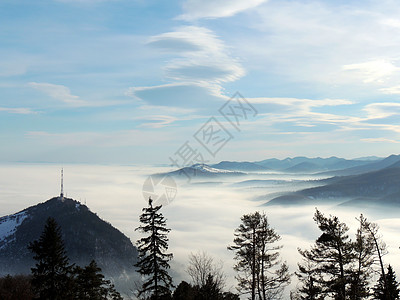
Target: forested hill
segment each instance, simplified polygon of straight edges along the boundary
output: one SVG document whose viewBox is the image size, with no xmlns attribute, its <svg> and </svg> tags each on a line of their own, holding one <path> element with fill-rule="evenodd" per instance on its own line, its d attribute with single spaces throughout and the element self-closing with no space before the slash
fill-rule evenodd
<svg viewBox="0 0 400 300">
<path fill-rule="evenodd" d="M 357 175 L 336 177 L 321 181 L 324 185 L 306 189 L 291 193 L 287 193 L 273 199 L 266 204 L 269 205 L 307 204 L 326 203 L 330 201 L 338 202 L 342 202 L 341 205 L 348 205 L 353 206 L 364 205 L 373 205 L 382 208 L 386 206 L 400 206 L 400 163 L 398 162 L 388 167 L 380 170 Z"/>
<path fill-rule="evenodd" d="M 88 265 L 92 259 L 96 261 L 106 276 L 120 282 L 116 282 L 116 286 L 125 284 L 135 273 L 133 265 L 137 260 L 137 250 L 133 245 L 130 239 L 109 223 L 101 219 L 86 206 L 72 199 L 56 197 L 43 203 L 30 207 L 12 215 L 5 216 L 0 218 L 0 275 L 11 274 L 30 274 L 30 269 L 35 263 L 32 257 L 32 253 L 27 249 L 29 242 L 38 239 L 43 231 L 44 225 L 48 217 L 53 217 L 61 228 L 67 254 L 71 262 L 81 266 Z"/>
</svg>

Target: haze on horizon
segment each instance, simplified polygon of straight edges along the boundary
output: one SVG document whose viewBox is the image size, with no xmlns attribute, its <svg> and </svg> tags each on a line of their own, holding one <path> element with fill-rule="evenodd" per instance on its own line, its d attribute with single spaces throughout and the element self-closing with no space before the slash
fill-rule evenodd
<svg viewBox="0 0 400 300">
<path fill-rule="evenodd" d="M 271 225 L 283 237 L 279 244 L 284 245 L 281 258 L 289 263 L 291 272 L 297 271 L 297 263 L 301 258 L 297 251 L 298 246 L 307 250 L 321 233 L 312 218 L 315 211 L 315 205 L 306 205 L 294 207 L 274 206 L 262 206 L 264 201 L 257 200 L 259 196 L 276 192 L 280 189 L 288 189 L 291 179 L 308 181 L 316 176 L 301 174 L 290 174 L 285 178 L 279 177 L 283 174 L 269 174 L 269 179 L 286 179 L 288 184 L 243 185 L 237 183 L 252 179 L 266 179 L 265 175 L 250 174 L 244 178 L 240 177 L 203 179 L 203 184 L 186 184 L 182 181 L 177 181 L 178 193 L 172 203 L 163 207 L 162 211 L 167 220 L 167 224 L 172 230 L 169 236 L 169 250 L 175 255 L 170 268 L 175 283 L 188 279 L 185 269 L 188 262 L 188 256 L 191 252 L 206 251 L 216 259 L 224 261 L 224 270 L 228 277 L 228 289 L 235 291 L 236 282 L 233 267 L 233 253 L 227 250 L 227 245 L 232 243 L 234 236 L 234 230 L 240 223 L 240 217 L 244 214 L 256 211 L 265 211 Z M 134 242 L 141 236 L 133 230 L 138 226 L 141 209 L 147 205 L 142 193 L 143 183 L 148 174 L 163 172 L 165 168 L 155 167 L 92 165 L 68 164 L 64 170 L 64 192 L 68 198 L 72 198 L 86 204 L 90 210 L 120 230 Z M 60 174 L 58 166 L 51 164 L 0 164 L 0 202 L 2 210 L 0 216 L 15 213 L 29 206 L 38 204 L 58 195 L 60 191 Z M 383 240 L 387 243 L 389 254 L 384 257 L 385 264 L 391 264 L 398 275 L 400 271 L 398 236 L 400 228 L 400 218 L 393 217 L 398 209 L 392 207 L 392 215 L 388 215 L 384 210 L 344 207 L 328 203 L 317 206 L 326 215 L 332 214 L 337 216 L 350 227 L 350 235 L 353 240 L 358 224 L 356 219 L 362 212 L 370 221 L 379 223 Z M 297 282 L 294 277 L 291 287 L 285 289 L 288 294 Z"/>
<path fill-rule="evenodd" d="M 335 156 L 349 158 L 373 155 L 383 157 L 399 153 L 400 133 L 400 65 L 398 51 L 400 47 L 400 4 L 396 1 L 333 1 L 217 0 L 151 1 L 129 0 L 8 0 L 0 2 L 0 34 L 2 42 L 0 49 L 0 108 L 1 162 L 15 162 L 169 164 L 169 158 L 187 141 L 209 161 L 232 160 L 260 160 L 273 157 L 282 158 L 290 156 L 326 157 Z M 209 153 L 193 136 L 211 117 L 215 117 L 232 136 L 221 151 Z M 220 108 L 237 91 L 254 107 L 256 113 L 240 120 L 240 128 L 236 128 L 221 115 Z"/>
</svg>

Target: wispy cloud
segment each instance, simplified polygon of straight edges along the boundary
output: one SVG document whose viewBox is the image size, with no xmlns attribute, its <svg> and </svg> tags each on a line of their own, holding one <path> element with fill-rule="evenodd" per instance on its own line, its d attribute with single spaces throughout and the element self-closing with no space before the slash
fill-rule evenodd
<svg viewBox="0 0 400 300">
<path fill-rule="evenodd" d="M 361 141 L 375 143 L 400 143 L 400 140 L 396 140 L 385 138 L 364 138 L 366 139 L 361 139 Z"/>
<path fill-rule="evenodd" d="M 253 103 L 260 104 L 264 104 L 273 103 L 285 106 L 291 106 L 296 105 L 296 111 L 299 107 L 313 107 L 332 106 L 349 105 L 354 103 L 353 101 L 346 99 L 309 99 L 281 97 L 260 97 L 258 98 L 248 98 L 247 100 Z"/>
<path fill-rule="evenodd" d="M 360 63 L 346 65 L 342 66 L 345 71 L 351 71 L 355 73 L 355 75 L 360 77 L 365 83 L 369 83 L 373 82 L 382 83 L 392 75 L 400 70 L 400 68 L 396 66 L 391 62 L 383 59 L 378 59 L 380 60 L 376 60 Z"/>
<path fill-rule="evenodd" d="M 295 83 L 299 84 L 308 83 L 312 84 L 314 88 L 326 88 L 341 94 L 346 93 L 353 96 L 365 92 L 379 94 L 381 88 L 389 88 L 397 85 L 400 81 L 400 69 L 399 58 L 397 50 L 400 44 L 400 37 L 396 21 L 399 13 L 399 6 L 390 0 L 384 4 L 373 1 L 361 7 L 355 2 L 343 3 L 337 3 L 322 1 L 287 1 L 281 2 L 271 1 L 253 11 L 252 18 L 242 19 L 249 30 L 237 33 L 235 42 L 230 43 L 238 49 L 242 57 L 253 57 L 246 66 L 249 73 L 255 70 L 262 72 L 267 65 L 271 74 L 276 74 L 283 77 L 287 84 Z M 245 43 L 247 47 L 239 47 Z M 283 79 L 279 77 L 278 82 Z"/>
<path fill-rule="evenodd" d="M 0 107 L 0 112 L 4 112 L 14 114 L 36 114 L 37 112 L 29 108 L 14 108 Z"/>
<path fill-rule="evenodd" d="M 164 127 L 171 124 L 177 120 L 178 120 L 176 117 L 164 115 L 154 115 L 146 117 L 142 117 L 136 118 L 143 121 L 140 127 L 155 128 L 159 128 Z"/>
<path fill-rule="evenodd" d="M 73 95 L 68 87 L 62 85 L 58 85 L 49 83 L 44 83 L 30 82 L 28 85 L 33 88 L 38 90 L 46 94 L 52 98 L 56 100 L 60 101 L 69 105 L 78 107 L 81 106 L 87 106 L 90 104 L 86 101 L 82 100 L 79 96 Z"/>
<path fill-rule="evenodd" d="M 382 118 L 386 118 L 392 116 L 396 116 L 394 115 L 400 116 L 400 103 L 390 102 L 386 102 L 384 103 L 374 103 L 366 105 L 363 110 L 368 113 L 368 117 L 369 119 Z"/>
<path fill-rule="evenodd" d="M 222 41 L 210 30 L 204 27 L 190 26 L 183 26 L 174 31 L 161 34 L 150 38 L 149 44 L 153 46 L 172 53 L 178 54 L 180 57 L 169 61 L 165 68 L 166 76 L 171 79 L 179 81 L 191 81 L 222 82 L 235 81 L 244 75 L 245 71 L 238 61 L 230 57 L 228 49 Z"/>
<path fill-rule="evenodd" d="M 179 19 L 188 21 L 192 21 L 203 18 L 213 18 L 230 17 L 239 13 L 246 10 L 254 8 L 267 1 L 268 0 L 249 0 L 245 1 L 239 0 L 186 0 L 183 4 L 184 13 L 176 18 Z"/>
<path fill-rule="evenodd" d="M 343 142 L 346 142 L 350 132 L 357 132 L 364 131 L 375 138 L 385 138 L 381 141 L 387 140 L 386 136 L 392 134 L 391 140 L 398 136 L 400 130 L 400 126 L 393 123 L 392 119 L 400 114 L 400 103 L 373 103 L 361 106 L 357 103 L 344 99 L 324 99 L 318 100 L 290 98 L 248 98 L 247 100 L 255 104 L 264 113 L 260 113 L 260 119 L 246 125 L 255 131 L 262 126 L 267 127 L 270 134 L 289 134 L 293 133 L 312 134 L 319 132 L 332 134 L 336 132 L 337 136 L 343 135 Z M 332 110 L 328 112 L 321 112 L 320 109 L 333 106 L 346 106 L 350 108 L 343 113 L 340 109 L 336 112 Z M 359 135 L 361 141 L 366 141 L 363 135 Z M 366 115 L 362 116 L 362 112 L 366 112 Z M 354 139 L 353 135 L 350 139 Z"/>
<path fill-rule="evenodd" d="M 99 100 L 95 101 L 89 101 L 81 99 L 81 96 L 73 95 L 68 87 L 61 85 L 49 83 L 45 83 L 29 82 L 28 86 L 40 91 L 48 96 L 53 99 L 72 107 L 93 107 L 110 106 L 127 103 L 124 101 L 103 101 Z"/>
<path fill-rule="evenodd" d="M 151 105 L 180 107 L 196 109 L 208 107 L 208 104 L 228 99 L 223 93 L 222 83 L 234 81 L 242 77 L 245 73 L 244 69 L 238 61 L 230 56 L 228 48 L 212 31 L 204 27 L 190 26 L 182 26 L 173 31 L 150 37 L 148 44 L 161 50 L 177 55 L 178 57 L 169 60 L 164 68 L 166 78 L 173 81 L 172 83 L 154 86 L 140 87 L 131 87 L 128 92 L 130 95 L 142 100 Z"/>
<path fill-rule="evenodd" d="M 390 94 L 392 95 L 397 94 L 395 95 L 400 94 L 400 85 L 395 85 L 397 86 L 393 86 L 385 88 L 382 88 L 379 90 L 385 94 Z"/>
<path fill-rule="evenodd" d="M 172 106 L 182 108 L 200 108 L 205 106 L 209 103 L 217 102 L 226 99 L 221 93 L 219 85 L 212 85 L 204 83 L 174 83 L 172 84 L 168 84 L 156 86 L 140 87 L 134 87 L 130 88 L 128 94 L 134 97 L 144 101 L 149 104 L 159 106 Z"/>
</svg>

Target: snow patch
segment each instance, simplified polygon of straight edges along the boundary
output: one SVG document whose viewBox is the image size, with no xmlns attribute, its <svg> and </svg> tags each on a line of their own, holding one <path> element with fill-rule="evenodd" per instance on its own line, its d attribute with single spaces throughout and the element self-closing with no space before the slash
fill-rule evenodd
<svg viewBox="0 0 400 300">
<path fill-rule="evenodd" d="M 205 164 L 195 164 L 190 167 L 197 170 L 198 170 L 202 172 L 215 173 L 236 173 L 238 172 L 227 170 L 219 169 L 211 167 Z"/>
<path fill-rule="evenodd" d="M 11 215 L 0 218 L 0 250 L 4 247 L 10 242 L 14 241 L 16 239 L 12 237 L 16 231 L 16 230 L 20 225 L 27 217 L 28 216 L 25 211 Z"/>
</svg>

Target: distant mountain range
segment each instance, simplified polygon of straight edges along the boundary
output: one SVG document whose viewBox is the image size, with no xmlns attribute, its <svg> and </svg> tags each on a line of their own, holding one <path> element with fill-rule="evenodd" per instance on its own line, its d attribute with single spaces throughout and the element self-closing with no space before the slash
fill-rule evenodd
<svg viewBox="0 0 400 300">
<path fill-rule="evenodd" d="M 169 175 L 177 177 L 181 177 L 186 176 L 204 178 L 204 177 L 213 178 L 213 177 L 245 175 L 247 173 L 279 172 L 297 174 L 318 174 L 326 176 L 349 175 L 359 174 L 384 168 L 400 160 L 400 155 L 392 155 L 386 158 L 368 157 L 360 159 L 347 159 L 335 157 L 323 158 L 313 158 L 301 157 L 287 158 L 280 160 L 275 158 L 252 162 L 246 161 L 239 162 L 233 161 L 222 161 L 216 164 L 209 165 L 205 164 L 195 164 L 191 166 L 186 166 L 177 170 L 157 175 Z"/>
<path fill-rule="evenodd" d="M 194 164 L 194 165 L 181 168 L 177 170 L 171 172 L 156 174 L 153 176 L 164 176 L 168 175 L 180 178 L 215 178 L 223 176 L 233 176 L 246 175 L 246 173 L 238 171 L 226 169 L 216 168 L 215 165 L 210 166 L 206 164 Z"/>
<path fill-rule="evenodd" d="M 38 239 L 43 231 L 45 222 L 51 215 L 61 227 L 63 239 L 70 262 L 82 266 L 89 264 L 91 260 L 95 259 L 97 263 L 102 269 L 102 273 L 115 282 L 116 288 L 122 292 L 128 293 L 133 283 L 132 278 L 138 278 L 133 266 L 137 260 L 137 250 L 126 236 L 108 222 L 104 221 L 79 202 L 68 198 L 55 197 L 47 201 L 23 210 L 17 213 L 0 218 L 0 275 L 13 274 L 25 274 L 30 273 L 30 268 L 34 266 L 35 262 L 32 257 L 32 253 L 27 248 L 29 242 Z"/>
<path fill-rule="evenodd" d="M 287 192 L 277 192 L 269 195 L 265 195 L 264 199 L 269 201 L 265 205 L 287 205 L 310 204 L 333 202 L 343 205 L 392 205 L 400 206 L 400 155 L 391 155 L 385 158 L 369 157 L 350 160 L 336 157 L 324 158 L 314 158 L 300 157 L 281 159 L 269 159 L 253 162 L 247 162 L 223 161 L 214 165 L 199 164 L 179 169 L 171 172 L 157 175 L 180 177 L 189 175 L 190 177 L 207 178 L 211 181 L 228 176 L 241 176 L 246 179 L 246 176 L 278 173 L 279 174 L 306 174 L 328 179 L 309 181 L 302 181 L 295 183 L 286 183 Z M 258 176 L 236 183 L 234 186 L 259 187 L 283 184 L 277 180 L 264 180 Z M 257 197 L 258 201 L 264 197 Z"/>
<path fill-rule="evenodd" d="M 280 171 L 292 173 L 300 173 L 309 172 L 314 173 L 324 171 L 340 170 L 353 167 L 365 165 L 371 163 L 371 160 L 359 160 L 361 159 L 348 160 L 343 158 L 333 157 L 326 158 L 311 158 L 303 157 L 287 158 L 282 160 L 274 159 L 269 159 L 257 162 L 254 163 L 273 170 Z"/>
<path fill-rule="evenodd" d="M 269 201 L 266 205 L 286 205 L 309 204 L 324 203 L 332 201 L 339 202 L 343 206 L 348 206 L 371 205 L 382 207 L 383 206 L 396 206 L 400 207 L 400 156 L 393 156 L 387 158 L 371 164 L 345 170 L 341 173 L 358 173 L 364 171 L 366 173 L 344 176 L 337 176 L 322 180 L 316 181 L 320 186 L 305 189 L 276 197 Z"/>
</svg>

